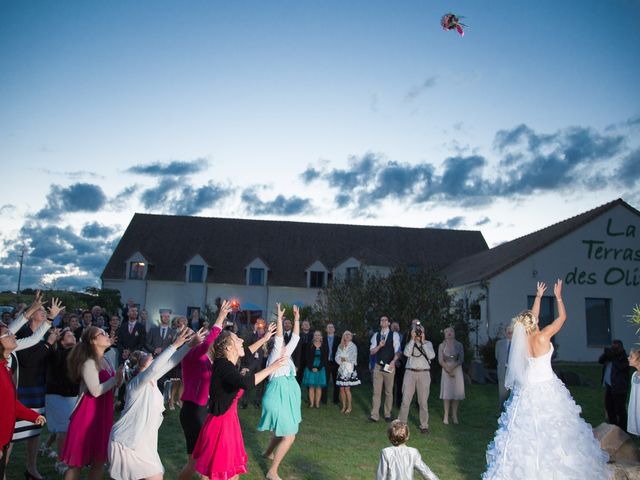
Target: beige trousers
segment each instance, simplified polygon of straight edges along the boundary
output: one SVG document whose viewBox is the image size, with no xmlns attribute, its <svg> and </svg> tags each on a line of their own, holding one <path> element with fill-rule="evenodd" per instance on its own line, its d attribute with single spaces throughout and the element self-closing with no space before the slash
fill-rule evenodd
<svg viewBox="0 0 640 480">
<path fill-rule="evenodd" d="M 404 377 L 402 393 L 403 393 L 401 407 L 398 419 L 403 422 L 407 422 L 410 408 L 415 392 L 417 395 L 419 410 L 420 428 L 424 429 L 428 428 L 429 417 L 428 408 L 428 400 L 431 380 L 430 371 L 412 371 L 406 368 Z"/>
<path fill-rule="evenodd" d="M 384 387 L 385 398 L 384 405 L 384 414 L 385 418 L 390 418 L 393 404 L 393 389 L 395 373 L 395 369 L 391 372 L 384 372 L 379 364 L 376 364 L 374 369 L 373 378 L 373 391 L 372 408 L 370 416 L 375 420 L 379 420 L 379 415 L 381 400 L 383 385 Z"/>
</svg>

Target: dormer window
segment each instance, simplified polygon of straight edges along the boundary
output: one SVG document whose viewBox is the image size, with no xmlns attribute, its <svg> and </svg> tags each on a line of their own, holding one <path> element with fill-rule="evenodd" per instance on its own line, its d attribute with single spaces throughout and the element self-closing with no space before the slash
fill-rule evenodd
<svg viewBox="0 0 640 480">
<path fill-rule="evenodd" d="M 250 268 L 249 271 L 249 285 L 264 285 L 264 269 L 262 268 Z"/>
<path fill-rule="evenodd" d="M 246 284 L 252 286 L 262 286 L 266 285 L 267 277 L 269 269 L 267 265 L 260 258 L 256 258 L 245 268 L 246 280 Z"/>
<path fill-rule="evenodd" d="M 185 265 L 185 281 L 189 283 L 202 283 L 206 281 L 209 267 L 206 261 L 199 255 L 194 255 Z"/>
<path fill-rule="evenodd" d="M 145 266 L 145 262 L 131 262 L 129 272 L 129 279 L 135 279 L 139 280 L 144 279 Z"/>
<path fill-rule="evenodd" d="M 145 257 L 139 252 L 135 252 L 132 256 L 128 258 L 126 262 L 127 266 L 127 278 L 133 280 L 143 280 L 146 278 L 149 267 L 149 263 Z"/>
<path fill-rule="evenodd" d="M 310 288 L 323 288 L 327 285 L 328 279 L 328 270 L 321 261 L 316 261 L 307 268 L 306 272 L 307 276 L 307 286 Z"/>
<path fill-rule="evenodd" d="M 202 283 L 204 280 L 204 265 L 189 265 L 189 277 L 188 281 L 191 283 Z"/>
</svg>

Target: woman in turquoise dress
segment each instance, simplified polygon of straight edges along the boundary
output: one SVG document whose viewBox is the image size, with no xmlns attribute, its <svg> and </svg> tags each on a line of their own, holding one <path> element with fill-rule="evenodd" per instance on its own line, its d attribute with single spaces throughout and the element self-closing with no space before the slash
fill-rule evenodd
<svg viewBox="0 0 640 480">
<path fill-rule="evenodd" d="M 300 325 L 298 307 L 293 305 L 294 319 L 293 331 L 289 343 L 284 346 L 283 327 L 283 321 L 284 311 L 278 302 L 277 307 L 277 319 L 275 340 L 267 360 L 267 366 L 275 362 L 283 355 L 288 358 L 287 362 L 270 375 L 262 402 L 262 414 L 257 430 L 264 431 L 268 430 L 272 432 L 272 436 L 269 446 L 262 455 L 273 461 L 266 475 L 267 480 L 279 480 L 278 469 L 281 462 L 294 441 L 301 421 L 301 391 L 296 379 L 296 368 L 291 357 L 300 339 L 299 334 Z"/>
<path fill-rule="evenodd" d="M 326 369 L 328 362 L 328 349 L 326 343 L 323 342 L 323 337 L 321 331 L 317 330 L 314 333 L 312 343 L 307 349 L 305 353 L 306 357 L 305 367 L 302 384 L 308 387 L 309 391 L 309 406 L 312 408 L 319 408 L 323 388 L 326 388 Z"/>
</svg>

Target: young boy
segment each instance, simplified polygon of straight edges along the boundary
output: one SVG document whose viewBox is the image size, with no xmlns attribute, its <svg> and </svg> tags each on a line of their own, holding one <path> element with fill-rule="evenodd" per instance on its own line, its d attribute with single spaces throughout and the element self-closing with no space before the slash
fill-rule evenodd
<svg viewBox="0 0 640 480">
<path fill-rule="evenodd" d="M 395 419 L 390 425 L 387 432 L 389 440 L 393 446 L 385 448 L 381 451 L 380 461 L 376 476 L 376 480 L 409 480 L 414 478 L 413 475 L 414 469 L 418 470 L 422 477 L 427 480 L 440 480 L 422 460 L 420 454 L 417 449 L 407 446 L 406 443 L 409 438 L 409 429 L 407 424 Z"/>
</svg>

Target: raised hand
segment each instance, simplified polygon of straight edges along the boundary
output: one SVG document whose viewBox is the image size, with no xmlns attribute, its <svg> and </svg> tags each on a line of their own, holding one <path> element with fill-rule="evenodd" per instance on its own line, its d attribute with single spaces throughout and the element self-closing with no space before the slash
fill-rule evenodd
<svg viewBox="0 0 640 480">
<path fill-rule="evenodd" d="M 545 291 L 546 291 L 546 286 L 544 282 L 537 282 L 536 292 L 536 296 L 541 297 L 543 296 Z"/>
<path fill-rule="evenodd" d="M 37 290 L 34 299 L 33 303 L 28 307 L 24 313 L 25 317 L 29 318 L 37 311 L 42 307 L 42 295 L 40 290 Z"/>
<path fill-rule="evenodd" d="M 207 330 L 203 327 L 193 334 L 190 341 L 190 347 L 193 347 L 201 343 L 205 340 L 204 339 L 207 333 Z"/>
<path fill-rule="evenodd" d="M 179 348 L 185 343 L 189 341 L 194 333 L 192 330 L 186 327 L 182 327 L 178 332 L 174 341 L 173 344 L 175 348 Z"/>
<path fill-rule="evenodd" d="M 51 306 L 47 307 L 48 313 L 47 317 L 51 320 L 55 319 L 61 311 L 65 308 L 62 304 L 60 300 L 57 298 L 53 297 L 51 301 Z"/>
<path fill-rule="evenodd" d="M 559 279 L 555 282 L 554 287 L 554 294 L 557 300 L 561 300 L 562 298 L 562 281 L 563 280 Z"/>
<path fill-rule="evenodd" d="M 218 314 L 218 320 L 221 321 L 232 311 L 231 301 L 225 299 L 222 303 Z"/>
<path fill-rule="evenodd" d="M 280 303 L 276 303 L 277 311 L 277 315 L 279 320 L 280 320 L 284 317 L 285 309 L 281 307 L 281 305 Z"/>
<path fill-rule="evenodd" d="M 275 323 L 269 323 L 264 335 L 265 341 L 268 341 L 275 333 L 277 328 Z"/>
<path fill-rule="evenodd" d="M 294 321 L 299 321 L 300 317 L 299 311 L 299 307 L 295 304 L 294 303 L 292 307 L 293 309 Z"/>
</svg>

